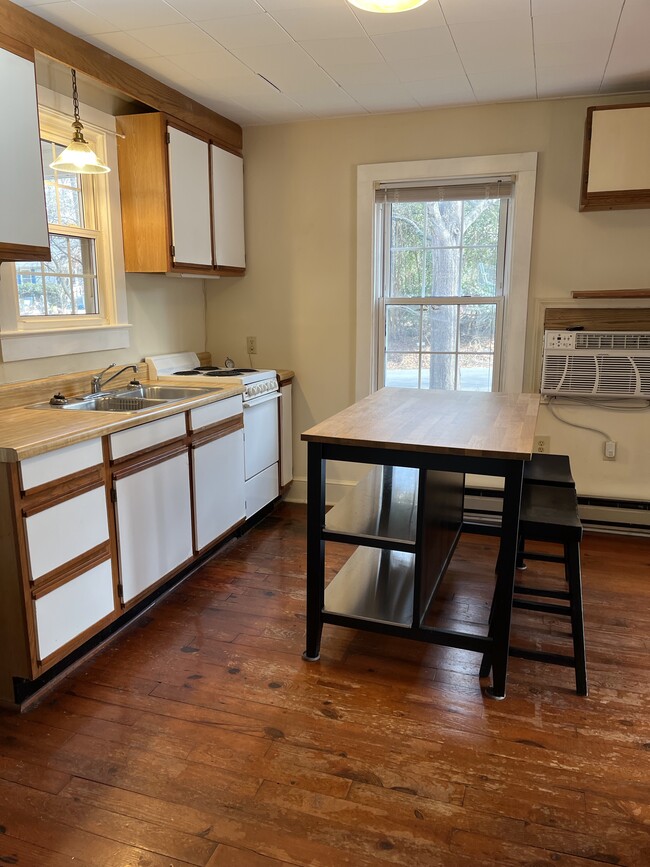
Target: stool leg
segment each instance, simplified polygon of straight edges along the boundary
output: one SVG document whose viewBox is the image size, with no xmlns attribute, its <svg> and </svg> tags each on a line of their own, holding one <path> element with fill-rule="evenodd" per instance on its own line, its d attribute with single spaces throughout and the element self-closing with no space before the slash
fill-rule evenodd
<svg viewBox="0 0 650 867">
<path fill-rule="evenodd" d="M 576 542 L 565 545 L 565 574 L 569 586 L 572 632 L 574 652 L 576 684 L 576 690 L 578 695 L 584 696 L 588 695 L 587 677 L 582 595 L 580 553 L 580 544 Z"/>
</svg>

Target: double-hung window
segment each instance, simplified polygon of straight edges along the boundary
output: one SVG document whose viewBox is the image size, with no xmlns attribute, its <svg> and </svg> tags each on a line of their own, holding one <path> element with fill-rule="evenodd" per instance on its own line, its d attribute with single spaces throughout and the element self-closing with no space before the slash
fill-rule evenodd
<svg viewBox="0 0 650 867">
<path fill-rule="evenodd" d="M 513 188 L 512 177 L 502 177 L 413 184 L 379 184 L 376 190 L 376 255 L 379 304 L 378 379 L 380 385 L 403 387 L 488 391 L 498 389 L 504 310 L 505 268 L 508 237 L 508 214 Z"/>
</svg>

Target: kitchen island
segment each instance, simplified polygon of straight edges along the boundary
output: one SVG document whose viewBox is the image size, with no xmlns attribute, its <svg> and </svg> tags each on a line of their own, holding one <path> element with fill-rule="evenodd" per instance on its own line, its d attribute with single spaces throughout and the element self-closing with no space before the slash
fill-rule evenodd
<svg viewBox="0 0 650 867">
<path fill-rule="evenodd" d="M 307 611 L 306 660 L 319 659 L 323 623 L 328 623 L 424 641 L 490 654 L 493 662 L 492 696 L 505 698 L 510 625 L 523 471 L 532 454 L 539 395 L 383 388 L 301 434 L 308 445 Z M 462 530 L 465 473 L 501 477 L 504 483 L 500 567 L 496 580 L 494 613 L 487 636 L 435 628 L 426 624 L 427 613 Z M 326 461 L 330 460 L 375 465 L 366 480 L 326 515 L 325 500 Z M 327 541 L 348 543 L 357 550 L 325 589 L 325 549 Z"/>
</svg>

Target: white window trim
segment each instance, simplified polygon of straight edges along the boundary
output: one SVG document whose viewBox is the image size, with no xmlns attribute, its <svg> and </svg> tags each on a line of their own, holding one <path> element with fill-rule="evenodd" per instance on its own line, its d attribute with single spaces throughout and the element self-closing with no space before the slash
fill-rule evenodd
<svg viewBox="0 0 650 867">
<path fill-rule="evenodd" d="M 355 399 L 359 400 L 375 390 L 377 381 L 380 304 L 377 292 L 376 232 L 381 230 L 375 219 L 375 188 L 377 184 L 389 182 L 457 179 L 510 174 L 516 178 L 510 216 L 511 254 L 506 266 L 506 285 L 510 287 L 504 316 L 501 367 L 501 387 L 504 392 L 518 393 L 522 390 L 527 316 L 537 158 L 537 152 L 524 153 L 362 165 L 357 167 L 357 298 Z"/>
<path fill-rule="evenodd" d="M 104 193 L 95 197 L 95 208 L 101 212 L 100 224 L 106 227 L 102 232 L 101 310 L 99 315 L 72 317 L 33 318 L 19 317 L 14 264 L 6 263 L 0 267 L 0 283 L 9 284 L 10 291 L 0 291 L 0 348 L 2 352 L 2 362 L 6 362 L 125 348 L 130 345 L 130 326 L 128 321 L 123 253 L 116 137 L 110 133 L 115 130 L 115 118 L 89 106 L 82 105 L 80 111 L 87 138 L 100 157 L 108 162 L 113 171 L 97 179 L 106 186 Z M 38 86 L 39 108 L 59 113 L 66 122 L 72 123 L 72 102 L 70 98 Z"/>
</svg>

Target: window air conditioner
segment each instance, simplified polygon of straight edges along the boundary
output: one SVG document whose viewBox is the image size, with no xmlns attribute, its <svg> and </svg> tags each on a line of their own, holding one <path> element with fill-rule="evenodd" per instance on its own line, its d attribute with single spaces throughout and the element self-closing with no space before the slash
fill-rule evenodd
<svg viewBox="0 0 650 867">
<path fill-rule="evenodd" d="M 544 335 L 543 362 L 541 393 L 549 395 L 612 398 L 650 398 L 650 332 L 560 331 L 546 331 Z"/>
</svg>

